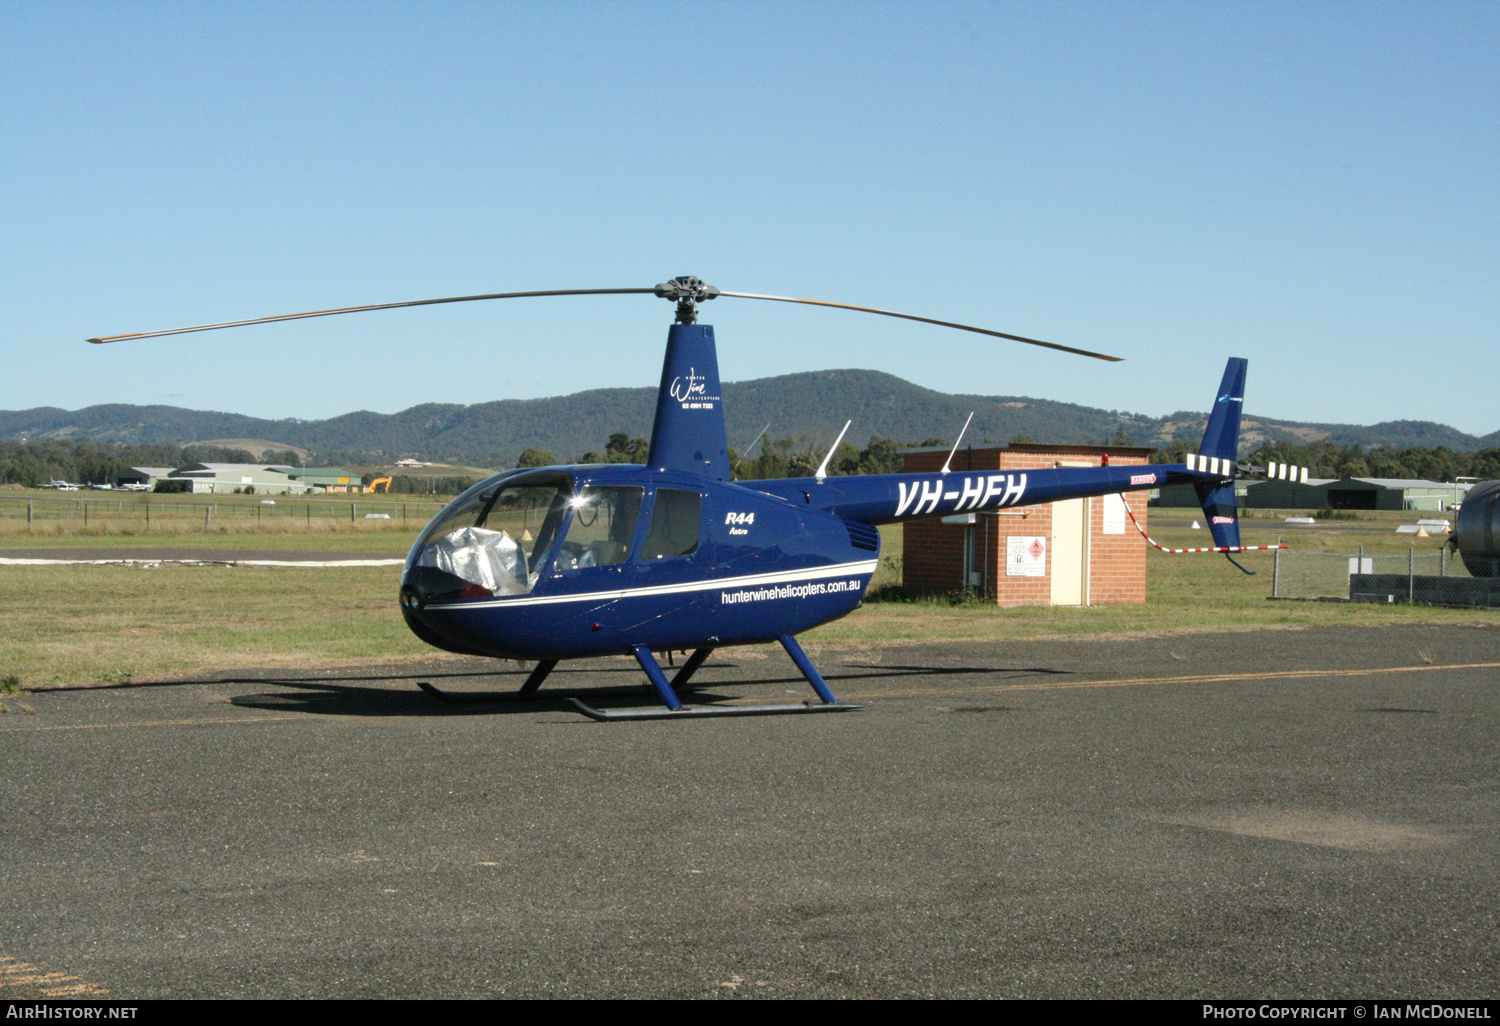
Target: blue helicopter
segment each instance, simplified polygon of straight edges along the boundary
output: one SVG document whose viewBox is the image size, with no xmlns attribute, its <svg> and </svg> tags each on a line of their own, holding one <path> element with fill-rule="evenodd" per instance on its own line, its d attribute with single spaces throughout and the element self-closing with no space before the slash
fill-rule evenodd
<svg viewBox="0 0 1500 1026">
<path fill-rule="evenodd" d="M 608 655 L 632 655 L 661 699 L 661 707 L 603 710 L 570 698 L 583 713 L 601 720 L 841 711 L 857 707 L 839 702 L 796 639 L 797 634 L 847 615 L 860 605 L 881 553 L 878 525 L 1189 483 L 1196 489 L 1218 552 L 1241 552 L 1233 485 L 1235 474 L 1262 470 L 1236 464 L 1246 360 L 1230 359 L 1199 451 L 1183 464 L 992 472 L 949 472 L 828 477 L 828 457 L 812 477 L 735 482 L 730 463 L 713 327 L 697 322 L 698 304 L 722 296 L 809 304 L 898 317 L 1111 361 L 1119 358 L 967 325 L 847 304 L 721 290 L 687 275 L 648 289 L 559 290 L 492 294 L 342 308 L 87 340 L 97 343 L 354 312 L 487 299 L 608 294 L 649 294 L 675 301 L 646 465 L 583 465 L 517 469 L 496 474 L 460 494 L 428 524 L 410 550 L 401 575 L 400 604 L 406 623 L 421 640 L 449 652 L 536 662 L 517 695 L 533 695 L 560 661 Z M 779 642 L 817 695 L 817 702 L 686 707 L 678 694 L 719 647 Z M 692 651 L 669 680 L 655 652 Z M 421 686 L 438 697 L 453 697 L 425 683 Z"/>
</svg>

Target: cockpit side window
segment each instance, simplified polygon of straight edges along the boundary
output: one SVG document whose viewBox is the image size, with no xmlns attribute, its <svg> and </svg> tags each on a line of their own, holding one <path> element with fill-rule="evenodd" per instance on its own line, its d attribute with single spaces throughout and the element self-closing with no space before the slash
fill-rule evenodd
<svg viewBox="0 0 1500 1026">
<path fill-rule="evenodd" d="M 586 486 L 570 502 L 573 511 L 571 524 L 554 560 L 554 569 L 561 572 L 595 566 L 604 566 L 624 562 L 628 554 L 642 506 L 644 490 L 641 486 L 606 487 L 602 486 Z"/>
<path fill-rule="evenodd" d="M 697 550 L 700 536 L 702 497 L 698 492 L 665 488 L 660 488 L 656 491 L 650 528 L 641 549 L 640 560 L 654 560 L 690 554 Z"/>
</svg>

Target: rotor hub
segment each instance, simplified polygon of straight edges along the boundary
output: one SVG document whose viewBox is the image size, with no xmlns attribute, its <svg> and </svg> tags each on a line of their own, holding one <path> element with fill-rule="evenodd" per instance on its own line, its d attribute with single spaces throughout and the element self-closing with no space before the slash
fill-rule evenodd
<svg viewBox="0 0 1500 1026">
<path fill-rule="evenodd" d="M 681 324 L 694 324 L 697 318 L 697 302 L 715 299 L 720 293 L 719 289 L 706 283 L 694 276 L 680 276 L 655 286 L 654 293 L 658 297 L 677 301 L 675 321 Z"/>
</svg>

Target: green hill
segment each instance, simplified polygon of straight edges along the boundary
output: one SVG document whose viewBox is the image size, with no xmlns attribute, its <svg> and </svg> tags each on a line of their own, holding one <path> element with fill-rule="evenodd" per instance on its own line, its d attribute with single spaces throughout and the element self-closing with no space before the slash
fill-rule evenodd
<svg viewBox="0 0 1500 1026">
<path fill-rule="evenodd" d="M 184 445 L 215 440 L 242 439 L 312 451 L 314 461 L 365 453 L 388 459 L 406 457 L 489 466 L 511 466 L 524 448 L 535 447 L 569 461 L 601 447 L 613 431 L 646 438 L 653 420 L 655 389 L 600 389 L 548 399 L 498 401 L 474 405 L 424 404 L 390 415 L 361 410 L 325 420 L 263 420 L 240 415 L 163 406 L 102 405 L 75 411 L 47 408 L 0 412 L 0 438 Z M 1158 418 L 1027 397 L 941 394 L 881 372 L 847 369 L 778 376 L 723 385 L 730 445 L 745 446 L 769 422 L 768 437 L 831 441 L 846 419 L 854 420 L 849 439 L 861 445 L 873 434 L 905 442 L 937 437 L 954 438 L 971 410 L 970 440 L 1006 442 L 1019 435 L 1054 443 L 1087 443 L 1123 438 L 1137 445 L 1166 446 L 1175 441 L 1197 442 L 1207 414 L 1189 410 Z M 1246 410 L 1242 451 L 1249 452 L 1265 441 L 1305 444 L 1322 441 L 1341 447 L 1445 447 L 1456 452 L 1472 452 L 1500 444 L 1500 432 L 1479 438 L 1430 422 L 1396 421 L 1369 426 L 1289 422 L 1257 417 Z"/>
</svg>

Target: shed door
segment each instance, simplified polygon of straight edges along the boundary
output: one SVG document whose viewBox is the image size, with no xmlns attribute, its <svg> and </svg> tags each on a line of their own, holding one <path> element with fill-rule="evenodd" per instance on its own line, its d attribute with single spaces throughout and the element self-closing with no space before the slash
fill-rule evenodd
<svg viewBox="0 0 1500 1026">
<path fill-rule="evenodd" d="M 1087 603 L 1088 541 L 1088 523 L 1089 499 L 1080 498 L 1053 503 L 1052 517 L 1053 531 L 1051 550 L 1051 605 L 1083 605 Z"/>
</svg>

